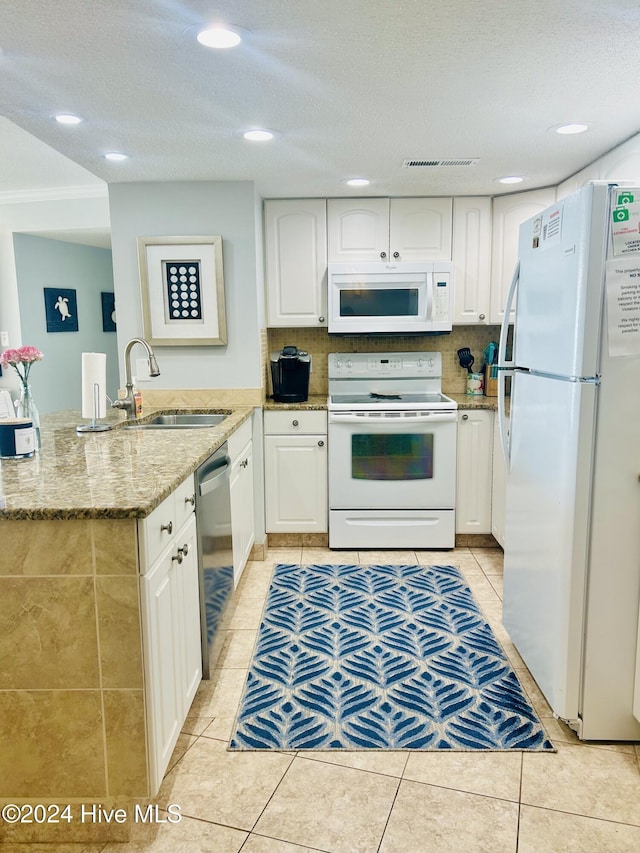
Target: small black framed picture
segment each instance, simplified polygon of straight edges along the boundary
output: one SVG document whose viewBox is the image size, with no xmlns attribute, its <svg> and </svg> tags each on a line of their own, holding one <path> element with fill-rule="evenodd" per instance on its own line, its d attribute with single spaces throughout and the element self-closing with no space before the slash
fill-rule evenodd
<svg viewBox="0 0 640 853">
<path fill-rule="evenodd" d="M 44 288 L 44 292 L 46 327 L 46 332 L 77 332 L 79 328 L 78 319 L 76 289 Z"/>
<path fill-rule="evenodd" d="M 115 294 L 112 292 L 101 292 L 102 318 L 103 332 L 116 332 Z"/>
</svg>

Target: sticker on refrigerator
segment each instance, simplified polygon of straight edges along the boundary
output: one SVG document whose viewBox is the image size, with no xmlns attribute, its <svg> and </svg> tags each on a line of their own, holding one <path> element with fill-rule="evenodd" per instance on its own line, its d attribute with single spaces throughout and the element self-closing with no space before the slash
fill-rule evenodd
<svg viewBox="0 0 640 853">
<path fill-rule="evenodd" d="M 612 209 L 612 222 L 613 255 L 620 256 L 640 252 L 640 202 L 633 201 L 629 203 L 618 205 Z M 618 193 L 618 201 L 624 194 Z"/>
<path fill-rule="evenodd" d="M 636 356 L 640 354 L 640 259 L 625 258 L 618 260 L 608 260 L 606 268 L 606 290 L 608 333 L 608 348 L 610 357 Z"/>
<path fill-rule="evenodd" d="M 547 248 L 560 242 L 562 230 L 562 206 L 550 208 L 533 221 L 533 248 Z"/>
</svg>

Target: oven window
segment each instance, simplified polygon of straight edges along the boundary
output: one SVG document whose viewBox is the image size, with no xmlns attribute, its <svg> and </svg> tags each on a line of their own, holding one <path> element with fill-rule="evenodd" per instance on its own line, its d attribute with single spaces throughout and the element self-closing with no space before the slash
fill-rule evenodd
<svg viewBox="0 0 640 853">
<path fill-rule="evenodd" d="M 376 289 L 340 290 L 340 316 L 371 317 L 384 317 L 388 316 L 411 317 L 418 317 L 419 288 L 396 288 L 392 289 Z"/>
<path fill-rule="evenodd" d="M 431 479 L 433 475 L 433 454 L 434 438 L 433 434 L 366 434 L 352 435 L 352 450 L 351 455 L 352 479 L 365 480 L 412 480 Z"/>
</svg>

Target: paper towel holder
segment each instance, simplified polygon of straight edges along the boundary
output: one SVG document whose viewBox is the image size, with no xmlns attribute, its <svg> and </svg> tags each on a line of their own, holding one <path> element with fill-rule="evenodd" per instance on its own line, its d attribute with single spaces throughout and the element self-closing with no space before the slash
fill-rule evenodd
<svg viewBox="0 0 640 853">
<path fill-rule="evenodd" d="M 100 409 L 99 402 L 100 388 L 99 383 L 93 383 L 93 412 L 90 424 L 83 424 L 76 427 L 76 432 L 79 434 L 101 432 L 107 431 L 112 429 L 112 425 L 105 422 L 99 422 L 97 418 Z"/>
</svg>

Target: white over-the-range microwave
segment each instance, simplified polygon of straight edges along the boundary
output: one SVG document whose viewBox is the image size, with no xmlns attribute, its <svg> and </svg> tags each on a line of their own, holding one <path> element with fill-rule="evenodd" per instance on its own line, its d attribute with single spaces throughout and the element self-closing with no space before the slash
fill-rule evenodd
<svg viewBox="0 0 640 853">
<path fill-rule="evenodd" d="M 452 331 L 452 264 L 444 261 L 429 262 L 369 263 L 329 263 L 328 268 L 328 333 L 339 334 L 408 334 Z"/>
</svg>

